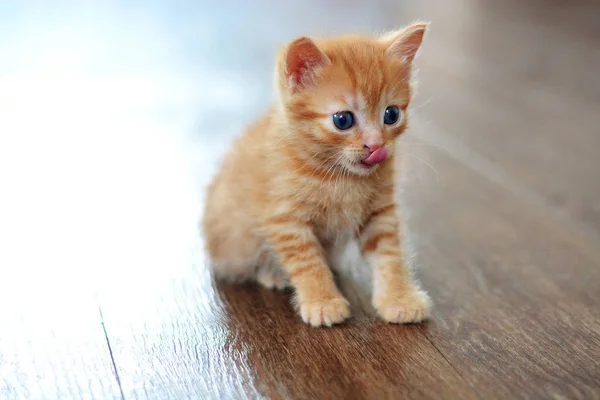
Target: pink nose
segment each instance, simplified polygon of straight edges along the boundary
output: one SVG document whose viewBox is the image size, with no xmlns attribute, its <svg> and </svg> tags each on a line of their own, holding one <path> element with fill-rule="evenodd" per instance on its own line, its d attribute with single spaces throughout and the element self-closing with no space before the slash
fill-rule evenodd
<svg viewBox="0 0 600 400">
<path fill-rule="evenodd" d="M 367 149 L 368 150 L 370 154 L 383 147 L 383 144 L 379 143 L 372 143 L 370 144 L 364 144 L 365 149 Z"/>
</svg>

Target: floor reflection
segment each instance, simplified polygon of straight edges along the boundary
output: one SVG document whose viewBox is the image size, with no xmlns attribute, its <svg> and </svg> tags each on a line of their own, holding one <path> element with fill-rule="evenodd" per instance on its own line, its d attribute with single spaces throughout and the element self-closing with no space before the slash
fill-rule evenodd
<svg viewBox="0 0 600 400">
<path fill-rule="evenodd" d="M 71 297 L 79 291 L 142 292 L 155 290 L 169 276 L 201 260 L 191 258 L 198 239 L 197 222 L 201 210 L 202 190 L 233 137 L 267 105 L 271 96 L 272 57 L 278 46 L 298 34 L 310 32 L 317 34 L 372 29 L 374 18 L 381 30 L 395 27 L 395 16 L 386 16 L 360 2 L 344 2 L 348 16 L 332 24 L 329 13 L 336 10 L 335 6 L 315 15 L 308 6 L 291 9 L 288 5 L 261 1 L 248 6 L 235 1 L 216 6 L 208 1 L 171 7 L 156 3 L 118 3 L 94 2 L 65 5 L 38 3 L 34 6 L 11 0 L 0 5 L 0 116 L 0 181 L 3 187 L 0 239 L 7 250 L 0 253 L 2 296 L 9 297 L 28 292 L 29 299 Z M 401 11 L 400 5 L 386 4 L 391 14 Z"/>
</svg>

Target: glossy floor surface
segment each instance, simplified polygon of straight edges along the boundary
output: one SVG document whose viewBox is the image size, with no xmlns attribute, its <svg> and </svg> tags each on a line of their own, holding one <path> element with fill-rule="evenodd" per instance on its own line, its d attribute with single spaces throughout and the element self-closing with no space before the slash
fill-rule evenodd
<svg viewBox="0 0 600 400">
<path fill-rule="evenodd" d="M 600 398 L 600 6 L 595 1 L 452 1 L 162 2 L 0 2 L 0 399 L 61 399 L 414 398 L 449 399 Z M 395 28 L 418 18 L 433 21 L 418 61 L 420 84 L 410 133 L 403 138 L 405 174 L 402 206 L 409 218 L 405 236 L 420 278 L 436 304 L 431 322 L 414 326 L 391 326 L 376 320 L 369 305 L 368 270 L 348 262 L 339 283 L 352 303 L 353 319 L 334 329 L 313 329 L 302 324 L 290 308 L 287 294 L 213 283 L 208 271 L 197 227 L 203 191 L 230 141 L 270 103 L 272 60 L 276 48 L 297 35 L 379 31 Z"/>
</svg>

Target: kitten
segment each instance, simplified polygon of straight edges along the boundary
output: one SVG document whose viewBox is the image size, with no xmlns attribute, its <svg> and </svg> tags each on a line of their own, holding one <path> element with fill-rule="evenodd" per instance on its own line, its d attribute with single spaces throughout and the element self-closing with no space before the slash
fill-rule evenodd
<svg viewBox="0 0 600 400">
<path fill-rule="evenodd" d="M 396 323 L 420 322 L 428 316 L 431 301 L 412 279 L 401 250 L 398 211 L 395 203 L 394 142 L 405 130 L 408 122 L 407 107 L 411 98 L 410 80 L 413 60 L 421 43 L 428 24 L 414 23 L 406 28 L 379 38 L 353 36 L 317 40 L 301 37 L 288 44 L 278 57 L 275 73 L 276 99 L 272 107 L 236 141 L 208 189 L 203 225 L 207 248 L 216 277 L 239 281 L 254 280 L 268 288 L 282 288 L 289 284 L 294 288 L 297 308 L 303 321 L 313 326 L 329 326 L 344 321 L 350 314 L 348 302 L 339 291 L 326 261 L 333 243 L 357 237 L 363 254 L 373 270 L 373 306 L 384 320 Z"/>
</svg>

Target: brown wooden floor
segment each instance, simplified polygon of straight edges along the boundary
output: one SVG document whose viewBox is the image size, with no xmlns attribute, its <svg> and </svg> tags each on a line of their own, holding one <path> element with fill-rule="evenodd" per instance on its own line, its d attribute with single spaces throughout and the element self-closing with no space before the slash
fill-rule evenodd
<svg viewBox="0 0 600 400">
<path fill-rule="evenodd" d="M 59 9 L 8 1 L 0 11 L 0 75 L 0 179 L 4 201 L 0 201 L 0 352 L 0 399 L 230 399 L 247 398 L 338 399 L 369 398 L 493 399 L 600 398 L 600 3 L 592 1 L 336 1 L 313 1 L 292 10 L 286 2 L 239 2 L 125 6 L 96 4 Z M 436 303 L 433 319 L 424 325 L 392 326 L 376 320 L 369 304 L 368 271 L 348 262 L 339 283 L 353 304 L 353 319 L 334 329 L 313 329 L 302 324 L 292 311 L 286 294 L 213 283 L 196 232 L 202 190 L 232 137 L 269 103 L 273 53 L 278 45 L 298 35 L 391 29 L 418 18 L 433 21 L 418 61 L 420 84 L 410 134 L 404 137 L 406 178 L 402 203 L 409 218 L 406 235 L 420 279 Z"/>
</svg>

